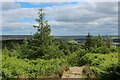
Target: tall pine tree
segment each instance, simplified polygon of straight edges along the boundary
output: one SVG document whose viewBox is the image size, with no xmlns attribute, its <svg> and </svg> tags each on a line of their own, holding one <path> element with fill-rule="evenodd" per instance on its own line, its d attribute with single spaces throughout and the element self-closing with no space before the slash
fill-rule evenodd
<svg viewBox="0 0 120 80">
<path fill-rule="evenodd" d="M 54 40 L 52 36 L 50 36 L 50 32 L 51 32 L 50 26 L 46 20 L 45 19 L 45 11 L 44 13 L 43 9 L 39 9 L 38 15 L 38 19 L 37 17 L 36 22 L 39 24 L 37 25 L 32 26 L 34 27 L 38 30 L 37 31 L 31 38 L 28 43 L 28 49 L 30 49 L 26 51 L 25 49 L 26 53 L 27 51 L 28 58 L 43 58 L 45 59 L 58 58 L 60 57 L 64 54 L 59 50 L 57 45 L 55 45 L 53 40 Z"/>
<path fill-rule="evenodd" d="M 38 15 L 39 15 L 38 19 L 36 19 L 37 24 L 38 23 L 37 27 L 35 24 L 33 27 L 37 28 L 37 32 L 34 36 L 34 39 L 40 40 L 39 43 L 40 41 L 39 45 L 46 45 L 51 44 L 53 39 L 50 35 L 51 29 L 50 30 L 50 26 L 47 21 L 46 19 L 45 21 L 45 11 L 44 13 L 43 9 L 39 9 Z"/>
</svg>

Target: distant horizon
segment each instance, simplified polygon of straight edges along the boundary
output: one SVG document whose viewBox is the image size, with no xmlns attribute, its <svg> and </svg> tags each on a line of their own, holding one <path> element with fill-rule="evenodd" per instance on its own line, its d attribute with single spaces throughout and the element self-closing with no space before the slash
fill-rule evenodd
<svg viewBox="0 0 120 80">
<path fill-rule="evenodd" d="M 2 35 L 0 35 L 0 36 L 32 36 L 32 35 L 15 35 L 14 33 L 13 35 L 6 35 L 6 34 L 2 34 Z M 61 35 L 61 36 L 86 36 L 86 35 Z M 119 36 L 119 35 L 108 35 L 108 36 Z M 60 36 L 60 35 L 50 35 L 50 36 Z M 101 36 L 107 36 L 107 35 L 101 35 Z M 93 36 L 98 36 L 98 35 L 93 35 Z M 91 35 L 92 35 L 92 34 Z"/>
</svg>

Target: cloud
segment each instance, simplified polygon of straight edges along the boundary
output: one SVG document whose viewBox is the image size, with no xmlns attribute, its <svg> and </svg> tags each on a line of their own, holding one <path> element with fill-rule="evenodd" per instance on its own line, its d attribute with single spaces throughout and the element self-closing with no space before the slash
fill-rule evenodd
<svg viewBox="0 0 120 80">
<path fill-rule="evenodd" d="M 4 11 L 2 12 L 3 16 L 2 14 L 3 18 L 3 21 L 11 21 L 9 22 L 15 21 L 22 18 L 34 18 L 34 20 L 36 16 L 37 18 L 37 10 L 33 8 L 18 8 L 20 9 L 15 9 Z"/>
<path fill-rule="evenodd" d="M 80 2 L 82 3 L 71 4 L 67 4 L 59 6 L 55 5 L 56 6 L 45 7 L 44 9 L 46 13 L 46 15 L 49 21 L 48 21 L 51 26 L 52 30 L 52 35 L 83 35 L 88 33 L 89 32 L 96 35 L 99 33 L 104 34 L 116 34 L 117 30 L 118 30 L 117 25 L 118 25 L 117 16 L 118 13 L 117 8 L 118 8 L 117 3 L 109 2 Z M 13 31 L 13 34 L 17 33 L 17 31 L 19 32 L 18 34 L 24 34 L 22 33 L 29 34 L 35 32 L 35 29 L 33 29 L 32 25 L 37 23 L 33 22 L 28 22 L 20 21 L 20 19 L 25 19 L 23 18 L 31 19 L 35 19 L 37 18 L 37 14 L 38 8 L 17 8 L 15 9 L 10 9 L 3 11 L 2 16 L 3 14 L 3 29 L 4 33 L 8 31 Z M 36 5 L 35 3 L 34 5 Z"/>
<path fill-rule="evenodd" d="M 100 3 L 100 2 L 98 3 L 91 3 L 93 4 L 87 3 L 82 3 L 82 4 L 80 3 L 72 5 L 57 6 L 53 7 L 46 8 L 46 12 L 49 17 L 56 20 L 61 21 L 66 21 L 70 22 L 70 21 L 74 22 L 72 21 L 82 22 L 87 21 L 85 22 L 92 21 L 99 18 L 106 17 L 115 16 L 113 15 L 118 14 L 116 13 L 118 12 L 113 9 L 118 7 L 114 6 L 115 4 L 116 6 L 115 2 L 114 5 L 110 3 L 105 3 L 107 4 L 103 3 Z M 103 7 L 99 7 L 103 4 L 104 5 L 108 5 L 110 6 L 107 6 L 107 8 L 104 6 Z M 108 8 L 110 7 L 111 7 L 110 9 L 112 10 L 109 10 L 107 9 Z M 105 10 L 104 8 L 105 8 L 106 8 Z M 106 12 L 104 11 L 106 10 Z M 113 13 L 115 14 L 112 14 Z"/>
<path fill-rule="evenodd" d="M 20 8 L 22 6 L 20 4 L 12 2 L 2 2 L 2 10 L 7 10 Z"/>
<path fill-rule="evenodd" d="M 60 32 L 63 32 L 61 33 L 66 34 L 67 31 L 68 36 L 69 35 L 72 34 L 76 34 L 78 35 L 90 32 L 94 34 L 99 34 L 97 33 L 106 34 L 113 34 L 117 32 L 118 28 L 117 13 L 118 15 L 117 7 L 118 9 L 117 3 L 112 3 L 108 2 L 104 3 L 98 2 L 100 3 L 95 3 L 91 2 L 93 3 L 80 3 L 72 5 L 57 6 L 51 7 L 45 9 L 48 16 L 53 20 L 55 20 L 50 22 L 50 24 L 55 27 L 62 27 L 61 28 L 61 29 L 59 28 Z M 62 28 L 64 28 L 63 30 L 62 30 Z M 63 31 L 64 30 L 66 31 L 64 31 Z"/>
<path fill-rule="evenodd" d="M 29 34 L 34 32 L 36 30 L 33 28 L 33 24 L 36 22 L 25 22 L 20 20 L 29 19 L 33 19 L 33 20 L 37 17 L 37 13 L 38 9 L 30 8 L 22 8 L 18 7 L 20 8 L 15 8 L 11 7 L 10 9 L 8 8 L 2 11 L 2 25 L 1 23 L 2 27 L 2 33 L 5 34 L 21 34 L 21 35 L 25 34 Z M 11 4 L 11 3 L 10 1 L 9 5 L 12 5 L 13 3 Z M 19 3 L 14 3 L 15 4 L 13 5 L 18 4 Z"/>
</svg>

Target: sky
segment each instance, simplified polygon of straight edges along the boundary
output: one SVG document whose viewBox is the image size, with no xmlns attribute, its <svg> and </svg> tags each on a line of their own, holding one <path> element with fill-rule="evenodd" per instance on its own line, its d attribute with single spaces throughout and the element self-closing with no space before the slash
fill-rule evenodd
<svg viewBox="0 0 120 80">
<path fill-rule="evenodd" d="M 118 35 L 118 3 L 116 2 L 48 2 L 44 3 L 36 2 L 3 2 L 1 8 L 2 6 L 2 11 L 1 9 L 0 14 L 2 14 L 2 35 L 30 35 L 35 33 L 37 29 L 33 28 L 33 25 L 37 25 L 37 23 L 35 21 L 36 18 L 38 18 L 37 12 L 38 14 L 38 9 L 43 8 L 46 14 L 46 19 L 50 25 L 51 27 L 51 35 L 58 36 L 80 35 L 85 35 L 89 33 L 96 35 L 100 34 L 103 35 Z"/>
</svg>

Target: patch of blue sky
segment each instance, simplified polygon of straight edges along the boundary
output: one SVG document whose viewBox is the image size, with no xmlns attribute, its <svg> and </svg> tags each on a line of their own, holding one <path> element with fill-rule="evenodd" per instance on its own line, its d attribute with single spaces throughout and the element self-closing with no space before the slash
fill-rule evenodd
<svg viewBox="0 0 120 80">
<path fill-rule="evenodd" d="M 75 4 L 79 2 L 59 2 L 61 3 L 57 2 L 58 3 L 54 2 L 48 3 L 50 2 L 37 4 L 33 4 L 26 2 L 15 2 L 20 4 L 22 8 L 36 8 L 41 7 L 42 8 L 46 7 L 59 6 L 70 4 Z"/>
</svg>

